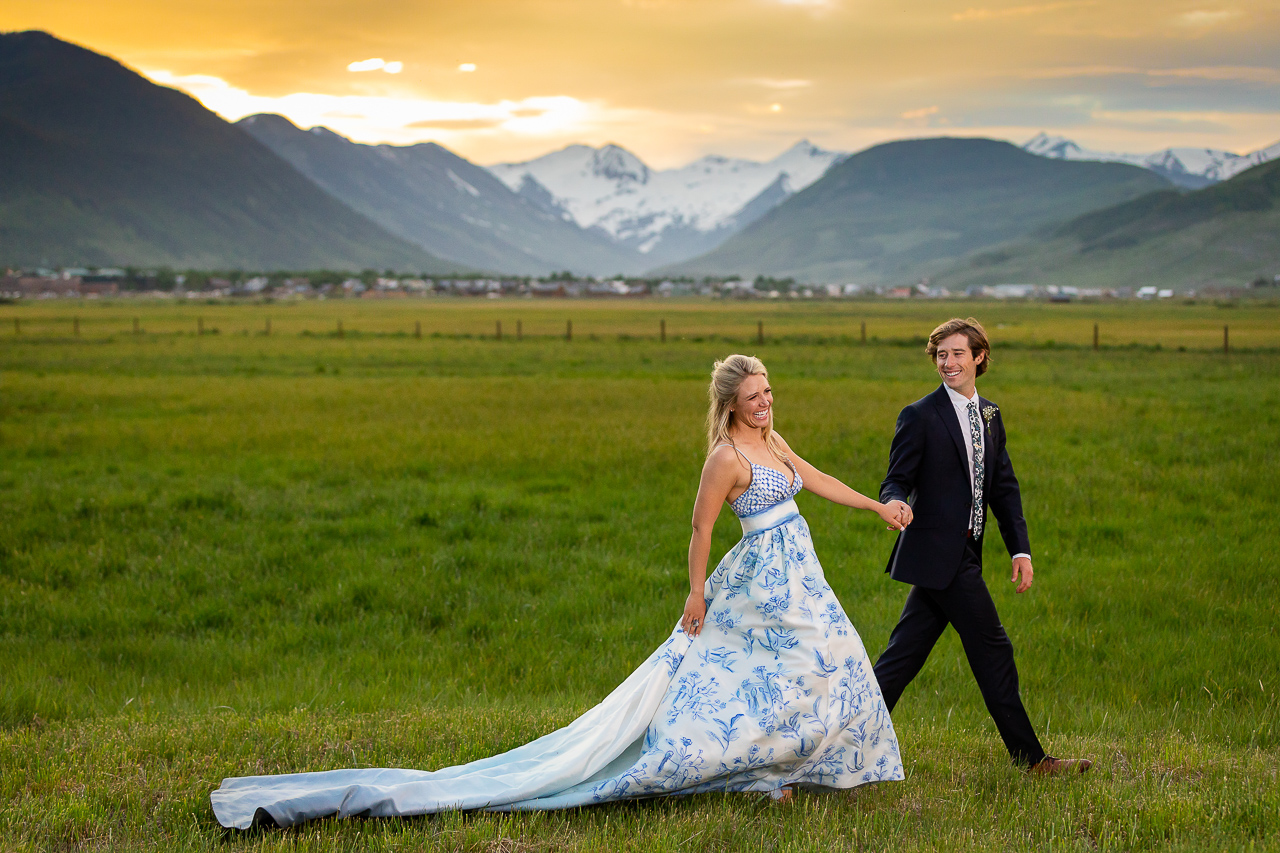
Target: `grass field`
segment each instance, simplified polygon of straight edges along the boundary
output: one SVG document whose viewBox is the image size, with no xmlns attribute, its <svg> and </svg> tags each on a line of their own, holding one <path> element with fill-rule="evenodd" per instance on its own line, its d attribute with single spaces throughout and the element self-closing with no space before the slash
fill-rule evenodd
<svg viewBox="0 0 1280 853">
<path fill-rule="evenodd" d="M 1280 524 L 1280 313 L 1275 306 L 647 302 L 640 304 L 411 301 L 280 304 L 39 303 L 0 308 L 0 849 L 766 850 L 1279 849 Z M 948 634 L 895 713 L 909 780 L 847 795 L 804 795 L 788 810 L 721 795 L 526 816 L 452 815 L 409 821 L 323 822 L 288 832 L 226 834 L 216 825 L 206 797 L 224 776 L 366 765 L 435 768 L 509 748 L 576 717 L 624 677 L 672 628 L 684 599 L 688 520 L 701 460 L 706 375 L 712 360 L 737 349 L 760 354 L 772 370 L 779 429 L 808 460 L 868 493 L 877 491 L 897 410 L 937 385 L 917 342 L 938 320 L 976 312 L 996 340 L 995 365 L 981 389 L 1003 407 L 1030 523 L 1038 584 L 1024 597 L 1011 593 L 1000 543 L 988 542 L 988 582 L 1017 649 L 1024 697 L 1051 753 L 1093 755 L 1099 765 L 1083 780 L 1028 780 L 1008 766 L 954 636 Z M 881 573 L 892 539 L 867 516 L 801 496 L 825 570 L 874 658 L 883 646 L 907 591 Z M 726 510 L 716 529 L 716 555 L 737 541 L 737 523 Z M 1230 324 L 1233 353 L 1220 352 L 1223 324 Z"/>
</svg>

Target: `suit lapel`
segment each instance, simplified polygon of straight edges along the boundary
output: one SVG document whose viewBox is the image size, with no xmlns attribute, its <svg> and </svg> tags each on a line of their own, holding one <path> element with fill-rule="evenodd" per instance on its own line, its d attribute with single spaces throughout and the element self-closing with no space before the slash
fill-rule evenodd
<svg viewBox="0 0 1280 853">
<path fill-rule="evenodd" d="M 984 424 L 983 443 L 984 471 L 984 496 L 994 479 L 995 458 L 994 453 L 994 428 L 995 418 L 994 414 L 990 423 L 986 423 L 985 411 L 988 407 L 995 408 L 992 403 L 979 395 L 979 413 Z"/>
<path fill-rule="evenodd" d="M 940 417 L 952 439 L 961 461 L 962 470 L 968 471 L 968 456 L 966 450 L 966 440 L 960 428 L 958 417 L 944 386 L 940 386 L 933 396 L 933 401 L 938 411 Z"/>
</svg>

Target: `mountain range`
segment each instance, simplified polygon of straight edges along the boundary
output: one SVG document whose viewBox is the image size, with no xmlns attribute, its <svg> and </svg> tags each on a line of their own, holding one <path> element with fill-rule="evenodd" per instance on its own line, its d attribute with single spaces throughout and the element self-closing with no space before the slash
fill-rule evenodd
<svg viewBox="0 0 1280 853">
<path fill-rule="evenodd" d="M 651 267 L 705 253 L 798 191 L 818 180 L 832 164 L 848 155 L 821 149 L 803 140 L 770 161 L 762 162 L 708 155 L 677 169 L 653 170 L 632 153 L 614 144 L 595 148 L 577 144 L 530 161 L 492 165 L 488 169 L 514 191 L 551 214 L 584 228 L 602 232 L 618 244 L 635 250 Z"/>
<path fill-rule="evenodd" d="M 392 268 L 444 273 L 459 267 L 389 233 L 322 190 L 260 144 L 183 93 L 155 85 L 114 60 L 40 32 L 0 33 L 0 262 L 18 265 L 165 265 L 200 268 Z"/>
<path fill-rule="evenodd" d="M 1051 136 L 1042 132 L 1023 144 L 1022 148 L 1031 153 L 1054 159 L 1128 163 L 1150 169 L 1176 185 L 1192 189 L 1198 189 L 1230 178 L 1252 167 L 1280 157 L 1280 142 L 1246 155 L 1213 149 L 1183 147 L 1166 149 L 1147 155 L 1096 151 L 1083 148 L 1076 143 L 1061 136 Z"/>
<path fill-rule="evenodd" d="M 644 257 L 600 232 L 583 229 L 510 190 L 488 171 L 433 143 L 404 146 L 358 144 L 320 126 L 304 131 L 279 115 L 254 115 L 241 120 L 236 124 L 327 192 L 397 236 L 436 254 L 475 268 L 512 273 L 541 274 L 563 269 L 600 274 L 638 273 L 645 264 Z"/>
<path fill-rule="evenodd" d="M 185 94 L 153 84 L 114 60 L 39 32 L 0 34 L 0 262 L 22 266 L 88 265 L 263 269 L 393 269 L 434 274 L 472 270 L 529 274 L 565 269 L 590 274 L 774 275 L 818 282 L 910 283 L 924 277 L 960 284 L 1052 279 L 1104 285 L 1156 273 L 1191 286 L 1265 273 L 1276 260 L 1275 172 L 1280 143 L 1245 156 L 1207 149 L 1172 149 L 1145 156 L 1089 151 L 1068 140 L 1041 134 L 1021 147 L 993 140 L 936 138 L 891 142 L 849 156 L 801 142 L 766 163 L 710 156 L 678 169 L 654 170 L 621 146 L 572 146 L 534 160 L 481 167 L 433 143 L 403 146 L 357 144 L 319 126 L 303 130 L 280 116 L 260 115 L 229 124 Z"/>
<path fill-rule="evenodd" d="M 951 267 L 970 253 L 1061 225 L 1075 216 L 1171 187 L 1168 181 L 1148 169 L 1124 164 L 1057 160 L 1034 155 L 1011 144 L 988 139 L 936 138 L 893 142 L 875 146 L 837 163 L 819 180 L 788 199 L 708 254 L 667 267 L 664 273 L 692 275 L 726 274 L 786 276 L 809 281 L 849 281 L 862 284 L 909 283 Z"/>
<path fill-rule="evenodd" d="M 953 288 L 1012 282 L 1032 282 L 1082 287 L 1139 287 L 1153 285 L 1182 291 L 1212 286 L 1238 287 L 1260 276 L 1271 280 L 1280 270 L 1280 159 L 1241 171 L 1231 178 L 1190 193 L 1168 189 L 1150 193 L 1121 204 L 1085 213 L 1050 231 L 982 251 L 936 276 L 937 283 Z"/>
</svg>

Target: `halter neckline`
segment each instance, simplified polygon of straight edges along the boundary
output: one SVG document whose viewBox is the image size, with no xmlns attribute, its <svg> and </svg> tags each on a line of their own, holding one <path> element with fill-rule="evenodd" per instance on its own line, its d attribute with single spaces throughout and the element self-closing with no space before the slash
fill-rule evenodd
<svg viewBox="0 0 1280 853">
<path fill-rule="evenodd" d="M 793 486 L 799 474 L 793 463 L 784 457 L 783 460 L 791 470 L 792 474 L 789 478 L 786 473 L 770 466 L 754 462 L 742 451 L 733 444 L 727 443 L 722 443 L 716 447 L 731 447 L 740 454 L 743 458 L 753 469 L 757 467 L 765 469 L 781 475 L 787 478 L 789 488 Z"/>
<path fill-rule="evenodd" d="M 731 507 L 740 518 L 751 515 L 794 497 L 803 487 L 803 480 L 798 470 L 790 459 L 784 459 L 793 474 L 789 479 L 785 473 L 769 466 L 753 462 L 743 451 L 732 444 L 724 443 L 716 447 L 731 446 L 751 466 L 752 476 L 751 481 L 747 487 L 737 498 L 729 502 Z"/>
</svg>

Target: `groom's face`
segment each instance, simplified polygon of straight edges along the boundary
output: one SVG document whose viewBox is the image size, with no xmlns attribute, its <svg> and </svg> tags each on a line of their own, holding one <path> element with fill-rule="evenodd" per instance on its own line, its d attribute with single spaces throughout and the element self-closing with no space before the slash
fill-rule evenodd
<svg viewBox="0 0 1280 853">
<path fill-rule="evenodd" d="M 966 397 L 971 397 L 975 389 L 977 365 L 985 353 L 979 355 L 979 360 L 975 360 L 967 337 L 962 333 L 957 333 L 946 338 L 939 343 L 936 355 L 936 366 L 944 384 Z"/>
</svg>

